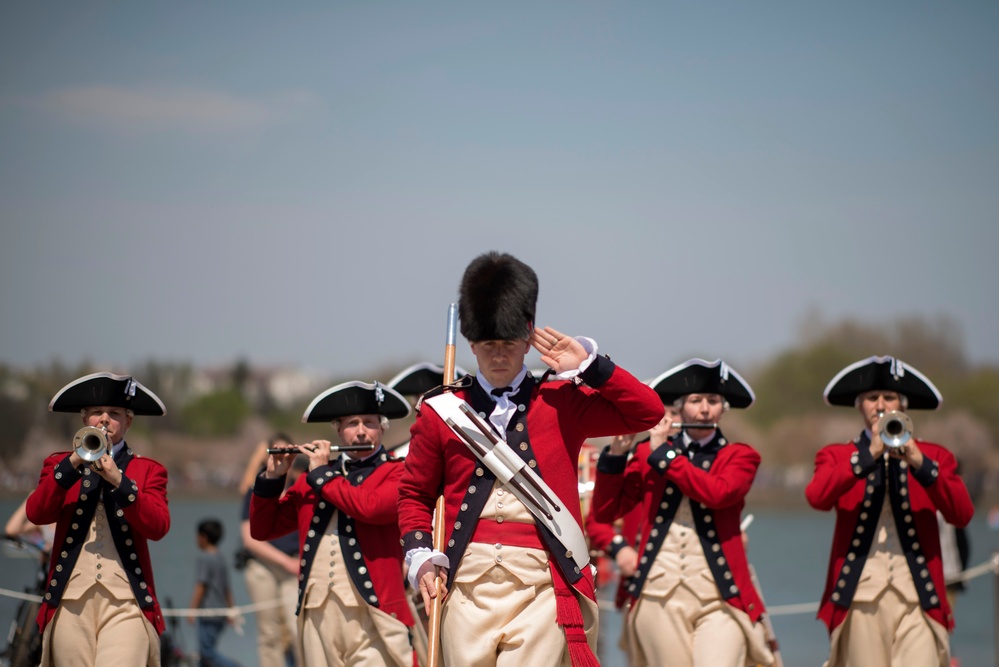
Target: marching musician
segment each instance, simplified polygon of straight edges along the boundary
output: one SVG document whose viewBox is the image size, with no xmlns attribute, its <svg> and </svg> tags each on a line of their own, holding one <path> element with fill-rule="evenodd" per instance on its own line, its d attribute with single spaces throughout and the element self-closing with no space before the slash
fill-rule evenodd
<svg viewBox="0 0 999 667">
<path fill-rule="evenodd" d="M 160 634 L 166 629 L 155 591 L 147 541 L 163 539 L 171 526 L 167 500 L 167 471 L 160 463 L 134 453 L 124 439 L 135 415 L 164 416 L 166 407 L 155 394 L 129 376 L 98 372 L 78 379 L 61 388 L 48 405 L 50 412 L 80 412 L 84 428 L 78 434 L 79 445 L 73 451 L 51 454 L 43 464 L 38 486 L 26 500 L 27 518 L 35 524 L 57 523 L 47 586 L 37 620 L 43 635 L 42 665 L 73 666 L 108 665 L 126 667 L 160 664 Z M 97 436 L 101 446 L 83 446 Z"/>
<path fill-rule="evenodd" d="M 413 621 L 404 593 L 397 507 L 401 462 L 387 454 L 381 443 L 389 420 L 408 416 L 411 408 L 402 396 L 386 386 L 355 381 L 338 385 L 317 396 L 303 414 L 303 422 L 332 422 L 344 452 L 331 460 L 332 443 L 323 439 L 293 448 L 290 453 L 271 453 L 266 468 L 255 481 L 250 509 L 250 533 L 255 540 L 269 540 L 298 529 L 300 542 L 298 621 L 299 648 L 305 665 L 388 665 L 412 667 L 415 657 L 409 636 Z M 298 451 L 309 456 L 309 469 L 285 492 L 285 477 Z"/>
<path fill-rule="evenodd" d="M 751 388 L 733 369 L 720 360 L 711 362 L 693 358 L 661 375 L 651 383 L 664 403 L 678 405 L 684 428 L 679 435 L 670 440 L 665 429 L 653 431 L 647 445 L 638 447 L 629 461 L 627 443 L 615 440 L 600 456 L 593 502 L 596 520 L 607 522 L 629 513 L 636 504 L 643 507 L 639 565 L 626 590 L 633 600 L 627 621 L 633 664 L 659 666 L 772 665 L 773 659 L 760 621 L 765 609 L 751 579 L 740 527 L 741 511 L 760 462 L 760 455 L 748 444 L 728 441 L 717 426 L 729 407 L 747 408 L 755 401 Z"/>
<path fill-rule="evenodd" d="M 551 328 L 534 328 L 538 283 L 534 270 L 509 254 L 490 252 L 475 258 L 466 269 L 460 285 L 459 310 L 462 335 L 468 340 L 479 369 L 451 392 L 424 398 L 411 432 L 410 448 L 400 486 L 400 521 L 411 583 L 420 589 L 427 609 L 436 594 L 435 576 L 444 581 L 441 643 L 443 662 L 450 667 L 496 665 L 594 665 L 597 624 L 593 579 L 583 532 L 577 476 L 578 455 L 586 438 L 646 430 L 658 422 L 664 411 L 655 393 L 597 351 L 594 340 L 570 338 Z M 541 358 L 556 374 L 556 380 L 538 384 L 523 362 L 532 344 L 541 354 Z M 442 492 L 445 500 L 444 527 L 446 546 L 443 552 L 433 550 L 431 522 L 436 500 Z M 484 454 L 480 443 L 502 439 Z M 480 442 L 469 432 L 485 436 Z"/>
<path fill-rule="evenodd" d="M 826 404 L 858 408 L 865 428 L 851 443 L 827 445 L 817 452 L 814 475 L 805 492 L 810 506 L 823 511 L 836 510 L 836 519 L 826 583 L 818 615 L 830 631 L 830 667 L 892 665 L 947 667 L 950 663 L 948 631 L 954 628 L 943 576 L 937 518 L 938 510 L 949 523 L 964 528 L 973 516 L 973 506 L 965 485 L 957 473 L 955 457 L 943 446 L 915 439 L 908 428 L 882 432 L 884 424 L 905 425 L 905 410 L 938 408 L 943 399 L 935 386 L 918 370 L 896 358 L 875 356 L 854 363 L 837 373 L 824 390 Z"/>
<path fill-rule="evenodd" d="M 296 530 L 269 541 L 255 540 L 250 533 L 250 508 L 255 480 L 266 463 L 269 448 L 293 448 L 293 441 L 286 433 L 275 433 L 267 440 L 260 442 L 251 455 L 246 467 L 240 489 L 243 493 L 240 533 L 243 549 L 239 556 L 248 594 L 252 603 L 260 605 L 280 598 L 282 605 L 260 608 L 256 615 L 258 658 L 258 667 L 303 667 L 297 636 L 296 614 L 299 566 L 299 536 Z M 308 458 L 299 454 L 293 460 L 285 480 L 286 488 L 290 488 L 301 474 L 307 470 Z"/>
<path fill-rule="evenodd" d="M 632 509 L 613 522 L 597 521 L 592 504 L 586 518 L 586 529 L 591 551 L 601 552 L 615 564 L 618 574 L 618 583 L 614 603 L 616 609 L 627 611 L 630 598 L 627 588 L 638 569 L 639 561 L 638 549 L 641 533 L 643 508 L 637 502 Z M 671 403 L 664 405 L 665 414 L 658 424 L 649 431 L 649 436 L 632 448 L 638 434 L 619 435 L 614 437 L 614 450 L 641 452 L 647 458 L 651 439 L 671 438 L 680 432 L 673 425 L 680 421 L 680 411 Z M 622 633 L 618 644 L 628 659 L 628 665 L 634 665 L 629 635 L 626 624 L 622 624 Z"/>
</svg>

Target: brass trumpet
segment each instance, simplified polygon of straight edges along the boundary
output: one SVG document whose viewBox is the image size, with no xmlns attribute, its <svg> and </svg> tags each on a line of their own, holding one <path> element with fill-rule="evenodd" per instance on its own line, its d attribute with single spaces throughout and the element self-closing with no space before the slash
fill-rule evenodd
<svg viewBox="0 0 999 667">
<path fill-rule="evenodd" d="M 73 447 L 76 454 L 85 461 L 92 464 L 96 470 L 100 470 L 101 466 L 98 462 L 103 455 L 110 450 L 111 443 L 106 428 L 102 427 L 85 426 L 78 430 L 73 439 Z"/>
<path fill-rule="evenodd" d="M 887 448 L 896 449 L 904 447 L 912 437 L 913 425 L 911 418 L 904 412 L 894 410 L 879 414 L 880 437 Z"/>
<path fill-rule="evenodd" d="M 374 444 L 366 445 L 333 445 L 329 448 L 331 453 L 358 451 L 372 451 L 376 448 Z M 297 454 L 302 453 L 297 447 L 274 447 L 266 449 L 268 454 L 284 455 L 285 454 Z"/>
</svg>

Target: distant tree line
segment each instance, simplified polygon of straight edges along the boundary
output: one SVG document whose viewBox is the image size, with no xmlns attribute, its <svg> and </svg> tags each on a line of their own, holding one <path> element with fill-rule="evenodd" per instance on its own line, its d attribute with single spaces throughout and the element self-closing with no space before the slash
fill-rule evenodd
<svg viewBox="0 0 999 667">
<path fill-rule="evenodd" d="M 758 401 L 750 410 L 729 416 L 730 426 L 762 452 L 765 466 L 809 466 L 818 447 L 831 441 L 852 438 L 861 429 L 858 415 L 846 409 L 826 407 L 821 398 L 827 381 L 848 364 L 871 355 L 891 354 L 911 364 L 930 377 L 944 395 L 944 406 L 936 413 L 913 413 L 917 437 L 944 443 L 969 464 L 981 470 L 999 470 L 999 366 L 970 363 L 965 353 L 960 329 L 951 319 L 908 317 L 877 325 L 850 320 L 828 323 L 815 316 L 804 325 L 796 343 L 755 368 L 747 368 L 743 374 L 753 387 Z M 170 409 L 163 419 L 137 420 L 132 428 L 141 434 L 176 433 L 199 439 L 235 435 L 249 417 L 262 418 L 274 429 L 302 432 L 299 421 L 303 404 L 284 408 L 264 389 L 250 381 L 254 371 L 247 360 L 241 358 L 206 388 L 198 383 L 199 372 L 189 364 L 148 361 L 130 372 L 157 393 Z M 67 381 L 96 370 L 90 362 L 71 367 L 57 362 L 29 370 L 0 365 L 0 461 L 16 460 L 33 428 L 68 440 L 80 425 L 74 415 L 51 415 L 46 412 L 47 402 Z M 372 377 L 385 380 L 395 373 L 392 369 L 379 369 Z"/>
<path fill-rule="evenodd" d="M 188 363 L 164 363 L 149 361 L 131 370 L 133 375 L 157 394 L 169 408 L 163 418 L 135 420 L 131 432 L 153 436 L 158 433 L 169 432 L 200 438 L 233 436 L 251 415 L 264 419 L 276 429 L 294 428 L 300 415 L 299 408 L 283 408 L 265 391 L 248 391 L 249 363 L 245 360 L 238 360 L 223 378 L 216 378 L 209 390 L 200 390 L 196 382 L 197 370 Z M 73 367 L 55 361 L 48 366 L 25 370 L 0 365 L 0 415 L 6 427 L 0 431 L 0 460 L 9 461 L 18 458 L 33 428 L 63 439 L 70 439 L 80 426 L 79 417 L 71 414 L 47 413 L 47 404 L 59 389 L 73 379 L 100 370 L 88 362 Z"/>
</svg>

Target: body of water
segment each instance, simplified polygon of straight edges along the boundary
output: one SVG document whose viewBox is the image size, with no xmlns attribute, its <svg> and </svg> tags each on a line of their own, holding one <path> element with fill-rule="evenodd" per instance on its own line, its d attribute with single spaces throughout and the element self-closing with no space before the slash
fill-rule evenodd
<svg viewBox="0 0 999 667">
<path fill-rule="evenodd" d="M 823 587 L 833 527 L 833 515 L 804 508 L 784 510 L 747 508 L 756 518 L 749 530 L 749 557 L 757 572 L 766 603 L 770 606 L 817 602 Z M 210 517 L 221 519 L 227 531 L 220 546 L 230 562 L 239 545 L 240 500 L 234 497 L 228 500 L 174 499 L 171 504 L 172 529 L 164 540 L 150 545 L 156 582 L 162 606 L 187 607 L 194 587 L 195 527 L 200 520 Z M 966 667 L 995 666 L 996 584 L 992 574 L 968 582 L 967 589 L 958 599 L 956 611 L 957 628 L 952 638 L 952 651 Z M 828 652 L 827 632 L 813 612 L 773 617 L 786 666 L 820 666 Z M 222 652 L 249 667 L 257 665 L 254 617 L 248 614 L 242 637 L 228 628 L 219 644 Z M 986 508 L 980 508 L 969 528 L 973 566 L 989 559 L 993 552 L 999 551 L 999 531 L 989 530 L 985 518 Z M 14 557 L 5 551 L 0 554 L 0 588 L 22 591 L 34 579 L 36 568 L 30 559 Z M 606 667 L 624 667 L 625 663 L 616 646 L 621 627 L 621 616 L 613 611 L 602 614 L 601 662 Z M 16 610 L 17 600 L 0 596 L 0 629 L 6 642 L 6 630 Z M 179 639 L 188 650 L 196 649 L 196 628 L 180 618 L 175 629 Z M 250 603 L 240 571 L 230 571 L 236 605 Z M 7 518 L 20 501 L 9 499 L 0 501 L 0 517 Z"/>
</svg>

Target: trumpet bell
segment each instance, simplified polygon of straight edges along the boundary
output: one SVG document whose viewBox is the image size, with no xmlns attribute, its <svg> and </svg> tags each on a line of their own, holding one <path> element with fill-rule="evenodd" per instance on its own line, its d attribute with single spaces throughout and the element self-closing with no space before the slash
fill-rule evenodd
<svg viewBox="0 0 999 667">
<path fill-rule="evenodd" d="M 89 426 L 85 426 L 77 431 L 73 440 L 73 447 L 76 454 L 86 462 L 94 462 L 99 460 L 110 448 L 110 444 L 106 429 Z"/>
<path fill-rule="evenodd" d="M 890 411 L 882 415 L 879 422 L 881 438 L 886 447 L 894 449 L 904 447 L 912 437 L 913 425 L 911 418 L 906 413 L 898 411 Z"/>
</svg>

